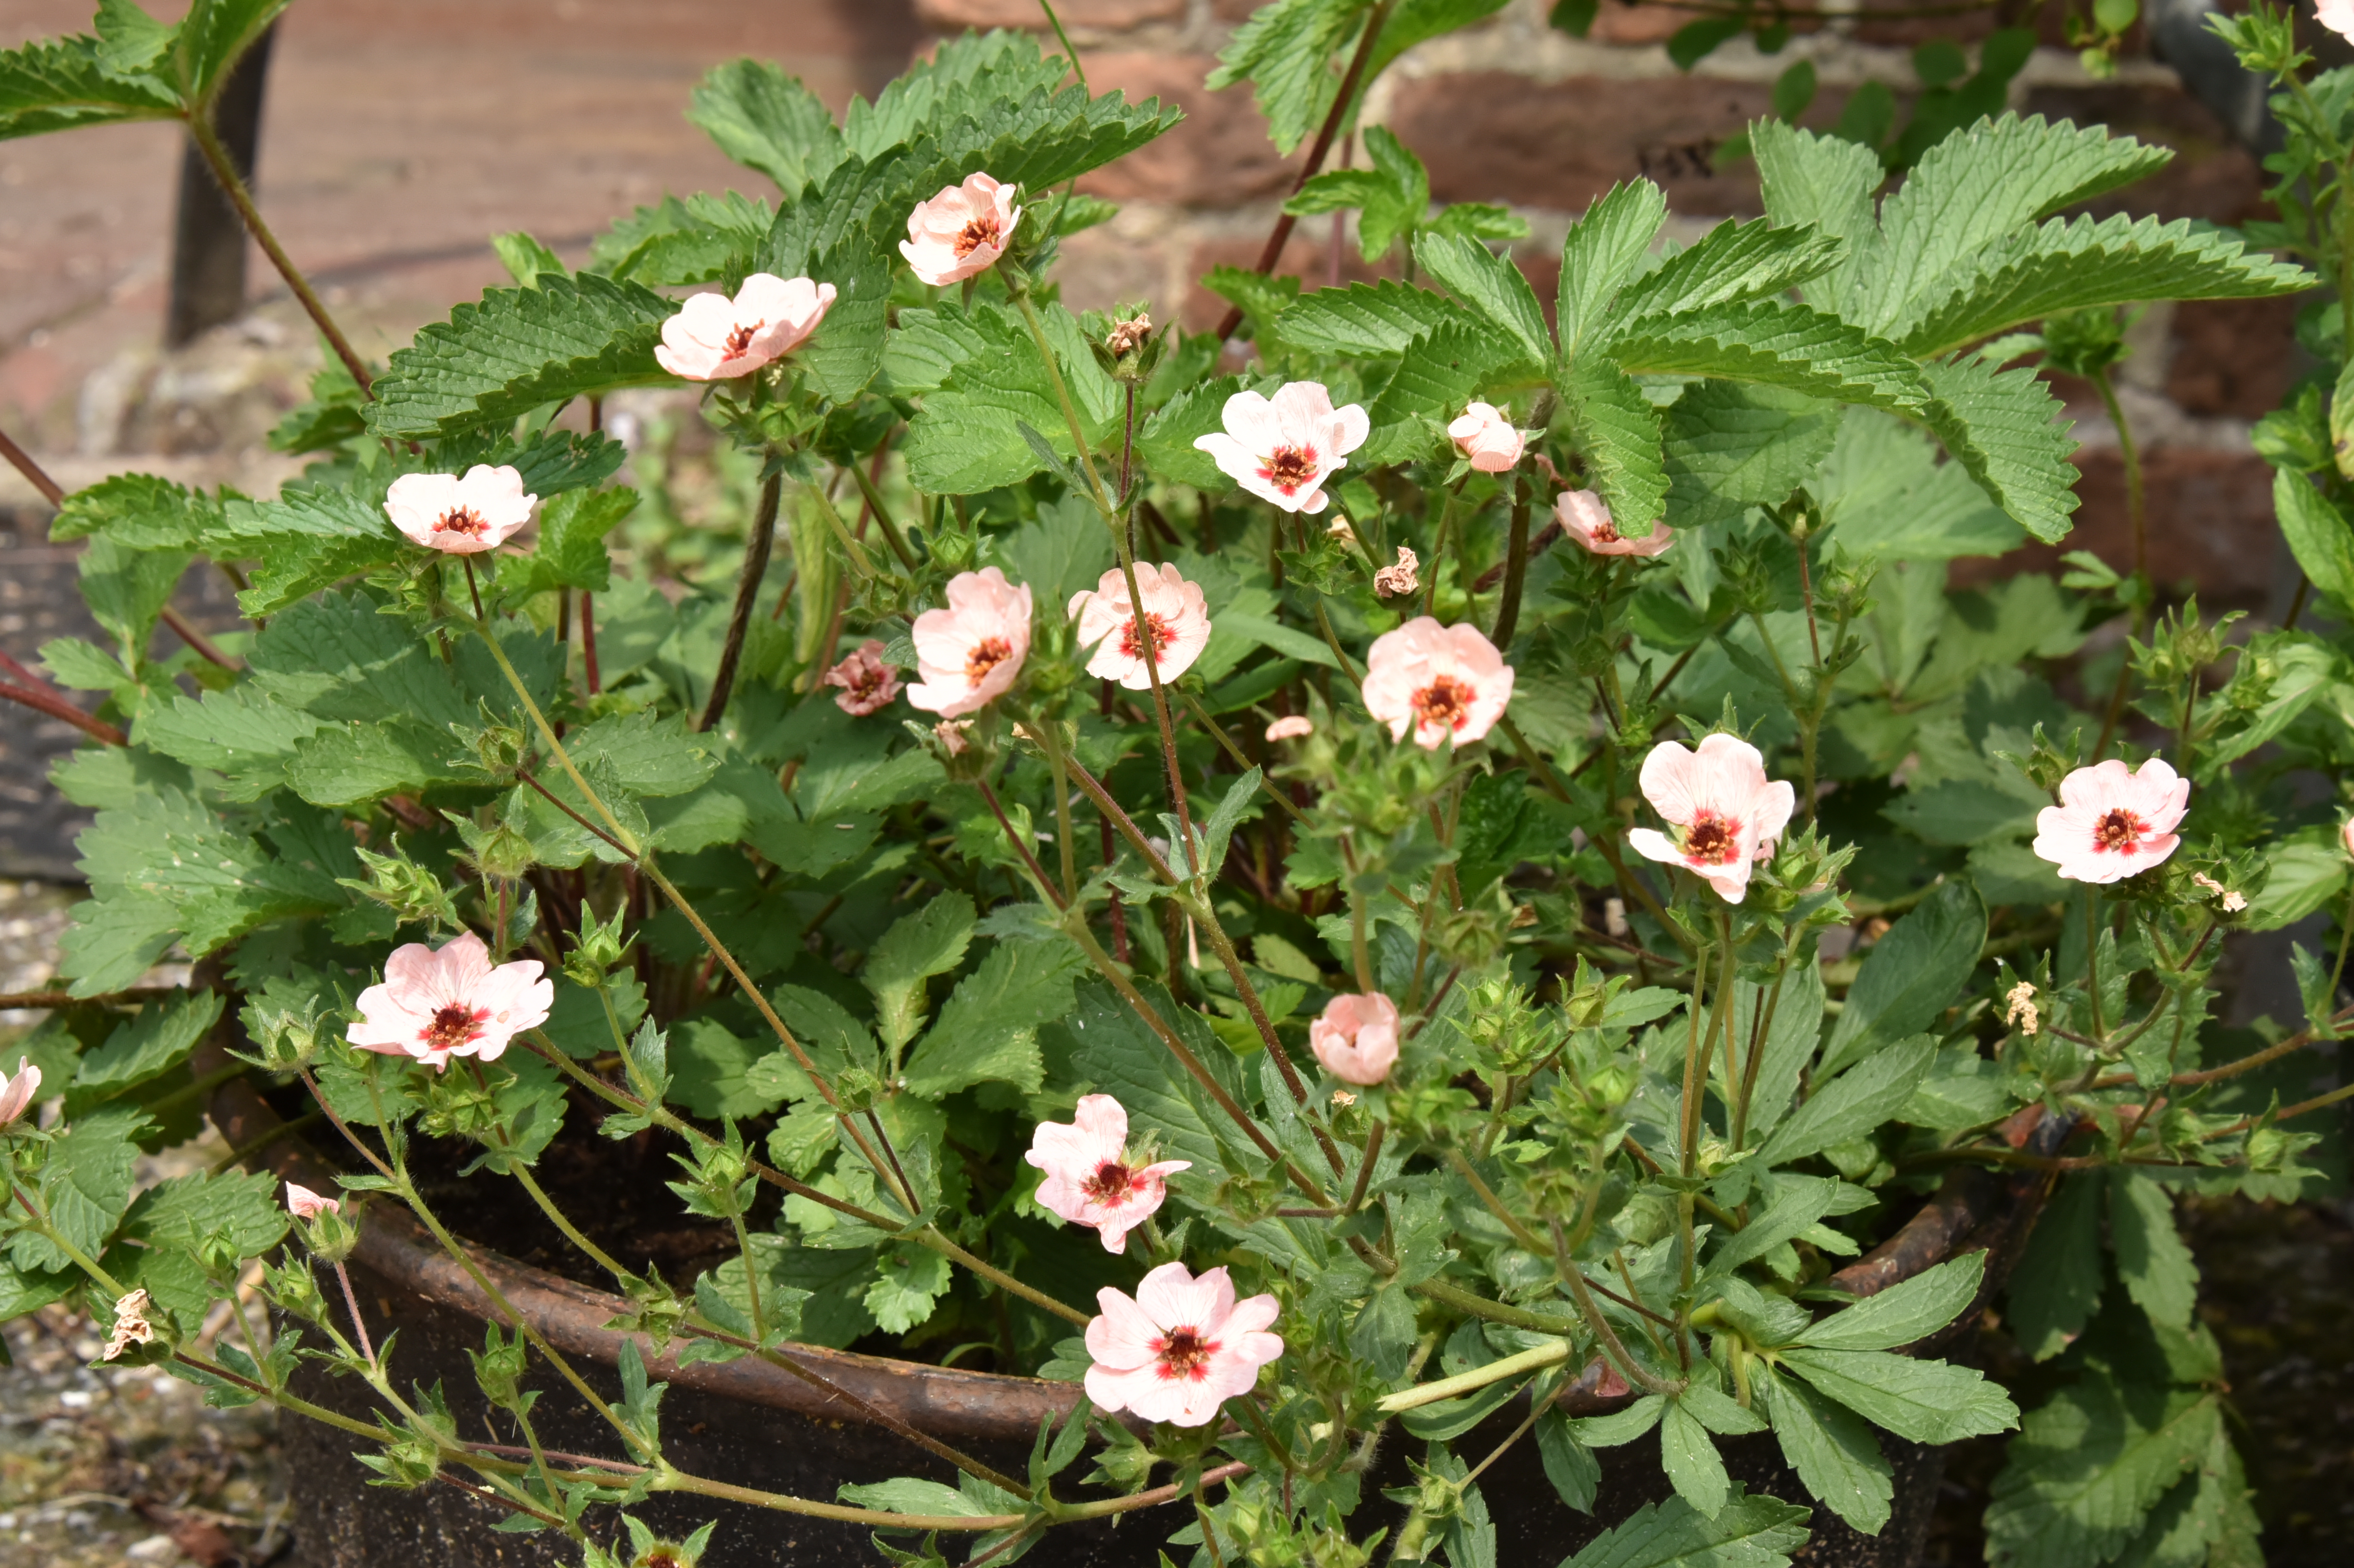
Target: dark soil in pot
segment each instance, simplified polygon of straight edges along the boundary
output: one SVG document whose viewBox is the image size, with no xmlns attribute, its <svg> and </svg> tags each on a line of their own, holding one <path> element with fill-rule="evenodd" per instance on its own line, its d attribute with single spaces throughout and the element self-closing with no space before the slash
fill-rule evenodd
<svg viewBox="0 0 2354 1568">
<path fill-rule="evenodd" d="M 908 1474 L 952 1481 L 949 1467 L 857 1412 L 754 1361 L 676 1369 L 660 1361 L 651 1374 L 673 1384 L 662 1412 L 670 1458 L 684 1470 L 748 1487 L 830 1501 L 841 1485 Z M 282 1424 L 307 1568 L 529 1568 L 578 1562 L 560 1538 L 496 1533 L 504 1510 L 448 1480 L 415 1493 L 371 1486 L 345 1436 L 292 1417 Z M 501 1444 L 520 1438 L 479 1399 L 466 1352 L 482 1349 L 486 1299 L 406 1216 L 377 1209 L 351 1270 L 378 1340 L 398 1330 L 392 1372 L 400 1383 L 441 1387 L 462 1433 Z M 449 1224 L 488 1253 L 503 1289 L 556 1340 L 605 1397 L 617 1395 L 616 1339 L 600 1327 L 620 1305 L 545 1219 L 526 1204 L 483 1202 L 497 1187 L 454 1181 L 461 1155 L 446 1149 L 419 1158 L 430 1197 Z M 578 1223 L 626 1260 L 644 1255 L 682 1284 L 731 1249 L 725 1229 L 683 1219 L 666 1201 L 661 1150 L 605 1143 L 580 1117 L 542 1162 L 543 1182 L 574 1199 Z M 1022 1474 L 1039 1414 L 1076 1399 L 1075 1387 L 839 1352 L 807 1352 L 855 1392 L 1008 1473 Z M 1552 1564 L 1670 1489 L 1650 1443 L 1604 1451 L 1596 1515 L 1579 1515 L 1559 1502 L 1532 1442 L 1521 1441 L 1482 1476 L 1482 1490 L 1499 1529 L 1499 1563 Z M 1961 1172 L 1841 1279 L 1862 1293 L 1883 1287 L 1968 1247 L 1990 1249 L 1989 1292 L 2017 1253 L 2042 1196 L 2037 1177 L 2004 1181 Z M 692 1496 L 663 1496 L 634 1510 L 653 1527 L 680 1536 L 717 1517 L 707 1568 L 879 1563 L 869 1529 Z M 1830 1568 L 1897 1568 L 1915 1563 L 1939 1489 L 1946 1455 L 1882 1438 L 1897 1473 L 1896 1516 L 1879 1538 L 1860 1538 L 1821 1510 L 1803 1561 Z M 1164 1538 L 1184 1522 L 1182 1503 L 1112 1521 L 1056 1528 L 1023 1559 L 1043 1568 L 1153 1568 Z M 548 1448 L 619 1458 L 611 1431 L 569 1386 L 544 1374 L 534 1422 Z M 1750 1491 L 1805 1499 L 1767 1435 L 1724 1444 L 1726 1467 Z M 1398 1433 L 1385 1446 L 1364 1490 L 1373 1510 L 1395 1512 L 1380 1492 L 1410 1483 L 1405 1460 L 1423 1446 Z M 322 1403 L 364 1415 L 363 1386 L 305 1371 L 301 1392 Z M 1457 1443 L 1474 1464 L 1517 1425 L 1524 1406 L 1508 1406 Z M 247 1090 L 223 1129 L 244 1144 L 273 1114 Z M 1573 1414 L 1597 1414 L 1625 1402 L 1585 1399 Z M 308 1153 L 289 1149 L 281 1166 L 310 1162 Z M 619 1527 L 591 1516 L 601 1535 Z"/>
</svg>

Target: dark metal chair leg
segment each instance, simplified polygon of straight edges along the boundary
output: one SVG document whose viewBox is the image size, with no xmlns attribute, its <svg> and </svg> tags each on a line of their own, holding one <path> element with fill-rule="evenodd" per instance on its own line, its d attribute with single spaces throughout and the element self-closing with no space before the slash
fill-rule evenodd
<svg viewBox="0 0 2354 1568">
<path fill-rule="evenodd" d="M 170 292 L 164 336 L 167 346 L 181 346 L 208 329 L 237 318 L 244 310 L 249 238 L 238 214 L 191 141 L 185 147 L 180 176 Z M 264 32 L 233 70 L 217 100 L 214 125 L 240 175 L 250 185 L 257 158 L 265 79 L 275 26 Z"/>
</svg>

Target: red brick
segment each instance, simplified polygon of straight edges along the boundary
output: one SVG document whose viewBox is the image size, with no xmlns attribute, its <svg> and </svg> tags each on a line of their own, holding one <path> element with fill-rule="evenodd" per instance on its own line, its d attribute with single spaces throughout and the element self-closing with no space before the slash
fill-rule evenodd
<svg viewBox="0 0 2354 1568">
<path fill-rule="evenodd" d="M 2293 325 L 2304 300 L 2287 298 L 2272 300 L 2189 302 L 2177 305 L 2172 323 L 2174 351 L 2166 383 L 2167 393 L 2189 414 L 2254 419 L 2275 408 L 2296 374 Z"/>
<path fill-rule="evenodd" d="M 2150 571 L 2160 587 L 2194 586 L 2205 609 L 2261 606 L 2270 595 L 2277 543 L 2270 467 L 2255 454 L 2157 446 L 2144 452 Z M 2076 490 L 2083 500 L 2073 532 L 2056 546 L 2031 545 L 1995 561 L 1956 563 L 1956 582 L 1996 580 L 2023 571 L 2059 571 L 2062 552 L 2088 549 L 2122 572 L 2132 561 L 2132 533 L 2125 502 L 2122 462 L 2115 449 L 2079 450 L 2074 459 L 2083 474 Z"/>
<path fill-rule="evenodd" d="M 1999 25 L 1999 18 L 1989 11 L 1972 14 L 1903 17 L 1884 16 L 1858 19 L 1853 25 L 1853 37 L 1859 43 L 1914 48 L 1933 40 L 1943 39 L 1967 46 L 1980 41 Z"/>
<path fill-rule="evenodd" d="M 1392 129 L 1426 160 L 1437 200 L 1499 201 L 1580 211 L 1617 182 L 1642 175 L 1663 185 L 1673 210 L 1692 216 L 1760 212 L 1754 167 L 1717 174 L 1711 160 L 1723 140 L 1770 109 L 1770 90 L 1766 84 L 1685 77 L 1621 80 L 1581 77 L 1546 85 L 1501 72 L 1434 76 L 1401 82 L 1390 121 Z"/>
<path fill-rule="evenodd" d="M 1182 108 L 1187 117 L 1176 128 L 1131 155 L 1081 179 L 1081 189 L 1115 200 L 1142 199 L 1194 207 L 1229 207 L 1288 190 L 1299 164 L 1277 154 L 1246 84 L 1210 93 L 1203 84 L 1214 61 L 1210 56 L 1144 52 L 1092 54 L 1087 60 L 1090 88 L 1099 93 L 1120 88 L 1132 103 L 1151 96 Z"/>
<path fill-rule="evenodd" d="M 1632 46 L 1663 43 L 1691 19 L 1686 13 L 1660 5 L 1631 4 L 1629 0 L 1602 0 L 1587 36 L 1587 41 Z"/>
<path fill-rule="evenodd" d="M 1045 30 L 1050 26 L 1036 0 L 917 0 L 917 16 L 928 26 L 944 31 L 1003 27 Z M 1182 19 L 1187 0 L 1058 0 L 1055 9 L 1066 27 L 1119 31 L 1150 22 Z"/>
<path fill-rule="evenodd" d="M 2112 132 L 2174 149 L 2176 159 L 2153 177 L 2088 202 L 2083 210 L 2103 217 L 2118 212 L 2200 218 L 2224 224 L 2238 224 L 2264 210 L 2259 193 L 2264 181 L 2258 164 L 2209 111 L 2184 93 L 2153 86 L 2112 83 L 2078 87 L 2036 89 L 2028 96 L 2027 111 L 2081 124 L 2105 126 Z"/>
</svg>

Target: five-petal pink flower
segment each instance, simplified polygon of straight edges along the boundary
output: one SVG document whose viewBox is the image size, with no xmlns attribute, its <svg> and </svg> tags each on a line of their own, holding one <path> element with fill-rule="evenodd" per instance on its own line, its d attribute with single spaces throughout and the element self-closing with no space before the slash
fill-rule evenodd
<svg viewBox="0 0 2354 1568">
<path fill-rule="evenodd" d="M 2317 20 L 2325 27 L 2350 41 L 2354 41 L 2354 0 L 2317 0 Z"/>
<path fill-rule="evenodd" d="M 29 1058 L 20 1056 L 17 1072 L 0 1082 L 0 1128 L 15 1123 L 34 1102 L 42 1081 L 42 1074 L 39 1068 L 29 1064 Z"/>
<path fill-rule="evenodd" d="M 472 932 L 464 932 L 437 951 L 419 942 L 398 948 L 386 962 L 386 981 L 363 991 L 357 1003 L 363 1018 L 349 1026 L 345 1038 L 355 1046 L 386 1054 L 406 1054 L 444 1071 L 453 1057 L 471 1056 L 488 1062 L 502 1054 L 514 1035 L 546 1022 L 555 991 L 537 959 L 524 959 L 493 966 L 485 943 Z"/>
<path fill-rule="evenodd" d="M 388 489 L 383 508 L 396 527 L 415 544 L 452 554 L 473 554 L 493 550 L 526 524 L 538 496 L 525 493 L 521 475 L 514 466 L 475 464 L 462 477 L 441 473 L 409 473 L 395 479 Z"/>
<path fill-rule="evenodd" d="M 1024 662 L 1030 643 L 1033 599 L 1029 586 L 1010 584 L 1000 568 L 991 567 L 959 574 L 946 586 L 947 607 L 924 611 L 913 622 L 912 638 L 917 652 L 920 683 L 906 689 L 912 705 L 950 718 L 975 711 L 1012 688 Z"/>
<path fill-rule="evenodd" d="M 1264 1294 L 1237 1302 L 1228 1271 L 1220 1266 L 1195 1278 L 1182 1262 L 1170 1262 L 1146 1274 L 1133 1298 L 1109 1287 L 1097 1291 L 1101 1315 L 1089 1321 L 1084 1340 L 1092 1361 L 1084 1380 L 1089 1400 L 1106 1414 L 1127 1410 L 1148 1421 L 1198 1427 L 1212 1421 L 1225 1400 L 1251 1391 L 1260 1367 L 1279 1358 L 1285 1347 L 1281 1337 L 1267 1330 L 1280 1312 L 1276 1297 Z"/>
<path fill-rule="evenodd" d="M 934 198 L 918 204 L 908 217 L 908 238 L 898 246 L 918 280 L 936 287 L 956 283 L 987 270 L 1003 254 L 1023 209 L 1013 203 L 1013 190 L 985 173 L 976 172 L 958 185 L 944 186 Z"/>
<path fill-rule="evenodd" d="M 1024 1160 L 1045 1173 L 1037 1192 L 1037 1202 L 1067 1221 L 1097 1228 L 1106 1252 L 1122 1252 L 1128 1233 L 1159 1209 L 1166 1198 L 1166 1177 L 1192 1167 L 1188 1160 L 1134 1163 L 1127 1148 L 1129 1123 L 1126 1111 L 1114 1097 L 1097 1094 L 1082 1097 L 1076 1103 L 1074 1124 L 1040 1123 Z"/>
<path fill-rule="evenodd" d="M 1513 691 L 1514 673 L 1486 637 L 1469 623 L 1448 627 L 1427 616 L 1418 617 L 1376 639 L 1371 645 L 1362 694 L 1371 716 L 1389 725 L 1394 740 L 1403 740 L 1411 729 L 1417 744 L 1431 750 L 1448 741 L 1460 746 L 1483 738 L 1501 716 Z"/>
<path fill-rule="evenodd" d="M 1089 674 L 1116 682 L 1129 691 L 1149 690 L 1152 683 L 1124 573 L 1117 567 L 1104 572 L 1096 589 L 1080 591 L 1070 599 L 1066 613 L 1077 619 L 1077 643 L 1095 648 L 1087 668 Z M 1202 588 L 1183 578 L 1176 566 L 1140 564 L 1136 568 L 1137 585 L 1144 602 L 1144 623 L 1150 628 L 1153 660 L 1162 683 L 1174 680 L 1194 662 L 1208 642 L 1212 629 Z"/>
<path fill-rule="evenodd" d="M 1702 877 L 1725 902 L 1742 903 L 1754 862 L 1766 857 L 1787 825 L 1796 803 L 1792 784 L 1766 779 L 1762 753 L 1736 736 L 1717 732 L 1702 738 L 1696 752 L 1670 740 L 1655 747 L 1647 757 L 1639 775 L 1640 789 L 1658 814 L 1676 830 L 1673 837 L 1651 829 L 1635 829 L 1627 835 L 1629 845 L 1650 860 L 1681 866 Z"/>
<path fill-rule="evenodd" d="M 896 670 L 881 658 L 885 644 L 877 640 L 869 639 L 825 673 L 822 683 L 842 689 L 834 700 L 840 710 L 854 716 L 866 716 L 890 705 L 902 688 Z"/>
<path fill-rule="evenodd" d="M 288 1212 L 296 1219 L 308 1222 L 315 1219 L 322 1213 L 339 1213 L 341 1205 L 338 1200 L 327 1197 L 292 1181 L 288 1181 L 286 1202 Z"/>
<path fill-rule="evenodd" d="M 1327 387 L 1316 382 L 1288 382 L 1270 398 L 1252 390 L 1231 396 L 1222 409 L 1224 430 L 1198 437 L 1193 446 L 1210 455 L 1221 470 L 1250 492 L 1289 512 L 1320 514 L 1329 502 L 1320 486 L 1370 433 L 1369 417 L 1360 405 L 1333 408 Z"/>
<path fill-rule="evenodd" d="M 1309 1027 L 1309 1045 L 1319 1062 L 1338 1079 L 1367 1087 L 1385 1080 L 1399 1054 L 1399 1012 L 1394 1002 L 1383 992 L 1335 995 Z"/>
<path fill-rule="evenodd" d="M 1478 401 L 1469 402 L 1466 412 L 1448 425 L 1447 433 L 1474 471 L 1490 473 L 1507 472 L 1521 461 L 1526 442 L 1523 434 L 1511 424 L 1508 410 Z"/>
<path fill-rule="evenodd" d="M 1590 491 L 1572 491 L 1560 494 L 1555 503 L 1556 518 L 1564 530 L 1591 554 L 1648 557 L 1661 555 L 1673 542 L 1674 531 L 1662 522 L 1656 524 L 1649 535 L 1630 537 L 1617 532 L 1608 506 L 1597 493 Z"/>
<path fill-rule="evenodd" d="M 718 292 L 703 292 L 689 298 L 678 312 L 664 322 L 655 357 L 663 368 L 682 378 L 699 381 L 725 380 L 747 375 L 775 361 L 804 342 L 816 329 L 837 297 L 835 286 L 804 278 L 784 279 L 766 272 L 748 275 L 732 301 Z"/>
<path fill-rule="evenodd" d="M 2069 773 L 2060 783 L 2061 804 L 2039 811 L 2033 853 L 2055 865 L 2059 877 L 2094 884 L 2111 884 L 2163 863 L 2180 843 L 2174 831 L 2186 814 L 2190 785 L 2162 758 L 2151 758 L 2137 772 L 2115 758 Z"/>
</svg>

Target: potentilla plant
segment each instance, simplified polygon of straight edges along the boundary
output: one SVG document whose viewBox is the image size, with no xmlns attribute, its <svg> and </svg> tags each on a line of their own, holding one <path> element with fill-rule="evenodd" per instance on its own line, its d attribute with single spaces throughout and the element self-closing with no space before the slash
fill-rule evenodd
<svg viewBox="0 0 2354 1568">
<path fill-rule="evenodd" d="M 2337 1159 L 2306 1047 L 2338 1038 L 2345 950 L 2297 953 L 2306 1017 L 2224 1027 L 2213 980 L 2230 936 L 2304 920 L 2346 892 L 2347 643 L 2310 630 L 2242 634 L 2157 599 L 2138 561 L 1949 590 L 1946 563 L 2068 532 L 2073 447 L 2027 355 L 2105 377 L 2131 302 L 2287 294 L 2314 277 L 2212 227 L 2054 216 L 2159 168 L 2164 151 L 2041 119 L 1986 118 L 1925 151 L 1892 190 L 1874 150 L 1768 121 L 1750 132 L 1768 216 L 1671 245 L 1655 185 L 1619 185 L 1569 230 L 1550 309 L 1509 253 L 1510 213 L 1432 204 L 1412 151 L 1365 127 L 1376 170 L 1320 173 L 1293 207 L 1347 219 L 1408 279 L 1338 288 L 1221 268 L 1243 340 L 1176 329 L 1168 301 L 1075 314 L 1054 282 L 1059 243 L 1112 211 L 1073 182 L 1170 129 L 1175 112 L 1091 92 L 1068 58 L 1001 33 L 955 39 L 837 123 L 800 83 L 748 60 L 713 72 L 691 116 L 773 190 L 670 198 L 619 219 L 576 270 L 525 234 L 497 241 L 515 277 L 373 366 L 358 357 L 215 160 L 334 355 L 276 440 L 316 461 L 270 501 L 125 476 L 60 499 L 102 642 L 53 641 L 0 693 L 83 727 L 56 787 L 97 814 L 64 968 L 73 996 L 8 1054 L 5 1312 L 74 1300 L 109 1330 L 104 1354 L 335 1425 L 384 1485 L 452 1479 L 588 1564 L 693 1560 L 628 1511 L 657 1494 L 864 1522 L 896 1562 L 1011 1562 L 1069 1521 L 1117 1515 L 1197 1564 L 1497 1561 L 1492 1466 L 1528 1444 L 1562 1503 L 1611 1523 L 1573 1563 L 1787 1562 L 1813 1529 L 1890 1526 L 1893 1439 L 1929 1446 L 2018 1428 L 1985 1525 L 1999 1562 L 2248 1561 L 2255 1531 L 2174 1194 L 2295 1195 Z M 807 1346 L 853 1346 L 1074 1384 L 1022 1475 L 906 1426 L 908 1474 L 814 1499 L 751 1490 L 679 1461 L 651 1371 L 755 1357 L 825 1384 Z M 500 1302 L 472 1373 L 494 1442 L 421 1390 L 348 1276 L 373 1227 L 404 1226 L 476 1269 L 472 1217 L 501 1202 L 542 1214 L 615 1301 L 617 1382 Z M 210 97 L 277 4 L 198 0 L 176 26 L 109 3 L 95 33 L 0 55 L 0 131 L 177 118 L 211 151 Z M 1279 147 L 1325 158 L 1389 58 L 1482 8 L 1279 0 L 1238 32 L 1221 75 L 1254 82 Z M 603 400 L 645 387 L 684 388 L 752 477 L 733 553 L 664 581 L 615 532 L 639 507 Z M 664 1274 L 540 1167 L 603 1136 L 665 1149 L 680 1218 L 733 1237 L 719 1267 Z M 305 1122 L 334 1192 L 227 1168 L 134 1191 L 133 1154 L 192 1139 L 208 1097 L 245 1086 Z M 2317 596 L 2354 624 L 2354 537 L 2317 389 L 2273 423 L 2285 522 Z M 2292 159 L 2336 176 L 2351 77 L 2302 81 L 2285 21 L 2259 7 L 2234 34 L 2287 84 Z M 154 652 L 172 588 L 200 558 L 237 581 L 246 630 Z M 1993 1172 L 2017 1205 L 1999 1239 L 1879 1249 L 1938 1191 L 1965 1211 Z M 2050 1369 L 2010 1389 L 1935 1350 L 1980 1320 Z M 2338 185 L 2314 175 L 2280 234 L 2339 279 Z M 558 1383 L 597 1396 L 598 1452 L 548 1449 L 533 1401 Z M 1788 1482 L 1755 1494 L 1731 1478 L 1719 1440 L 1770 1433 Z M 1601 1450 L 1663 1470 L 1670 1498 L 1635 1510 L 1602 1478 Z M 297 1369 L 367 1390 L 368 1423 L 308 1398 Z M 440 1205 L 424 1171 L 463 1163 L 468 1214 Z M 2122 661 L 2076 655 L 2109 618 L 2126 623 Z M 171 952 L 197 961 L 188 986 L 139 989 Z"/>
</svg>

